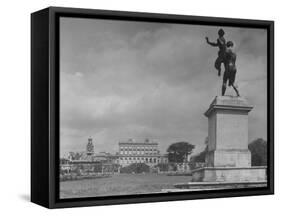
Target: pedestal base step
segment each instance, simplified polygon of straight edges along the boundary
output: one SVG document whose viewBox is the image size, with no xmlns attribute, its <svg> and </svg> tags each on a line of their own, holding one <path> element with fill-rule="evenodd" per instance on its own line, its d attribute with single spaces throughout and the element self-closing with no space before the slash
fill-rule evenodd
<svg viewBox="0 0 281 216">
<path fill-rule="evenodd" d="M 192 171 L 192 182 L 252 182 L 267 181 L 266 171 L 266 167 L 262 166 L 256 167 L 206 167 L 197 169 Z"/>
<path fill-rule="evenodd" d="M 183 189 L 202 190 L 223 189 L 228 189 L 243 188 L 262 187 L 266 187 L 267 185 L 267 181 L 250 181 L 252 182 L 246 181 L 248 182 L 191 182 L 179 184 L 175 184 L 174 187 L 178 189 Z"/>
</svg>

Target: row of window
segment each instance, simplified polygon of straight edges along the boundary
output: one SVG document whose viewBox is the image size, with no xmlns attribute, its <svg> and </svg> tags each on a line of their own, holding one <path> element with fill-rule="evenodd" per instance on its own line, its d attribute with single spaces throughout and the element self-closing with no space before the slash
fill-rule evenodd
<svg viewBox="0 0 281 216">
<path fill-rule="evenodd" d="M 120 153 L 122 156 L 123 154 L 126 155 L 136 154 L 139 155 L 145 155 L 143 154 L 148 155 L 155 155 L 159 152 L 137 152 L 127 151 L 129 152 L 125 151 L 123 152 L 122 150 Z"/>
<path fill-rule="evenodd" d="M 124 147 L 123 149 L 121 146 L 120 151 L 158 151 L 158 149 L 156 148 L 128 148 Z"/>
<path fill-rule="evenodd" d="M 144 158 L 134 157 L 131 157 L 127 158 L 120 158 L 121 162 L 122 160 L 127 161 L 140 161 L 145 162 L 149 163 L 148 162 L 152 163 L 156 163 L 157 161 L 157 159 L 155 158 Z"/>
</svg>

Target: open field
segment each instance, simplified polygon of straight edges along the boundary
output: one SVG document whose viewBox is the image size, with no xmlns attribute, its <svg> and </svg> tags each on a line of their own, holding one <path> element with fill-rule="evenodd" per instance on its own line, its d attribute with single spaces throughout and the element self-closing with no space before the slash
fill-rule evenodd
<svg viewBox="0 0 281 216">
<path fill-rule="evenodd" d="M 93 197 L 98 196 L 120 195 L 137 194 L 150 193 L 161 192 L 161 189 L 174 188 L 173 185 L 179 183 L 185 183 L 191 180 L 191 176 L 170 176 L 154 174 L 122 174 L 116 175 L 106 178 L 93 179 L 89 179 L 74 181 L 66 181 L 60 183 L 60 197 L 63 198 Z"/>
</svg>

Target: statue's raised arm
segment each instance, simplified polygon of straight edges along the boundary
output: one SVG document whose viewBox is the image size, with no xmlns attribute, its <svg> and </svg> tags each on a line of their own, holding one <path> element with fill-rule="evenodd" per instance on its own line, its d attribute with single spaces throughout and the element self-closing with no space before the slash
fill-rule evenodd
<svg viewBox="0 0 281 216">
<path fill-rule="evenodd" d="M 219 43 L 211 42 L 210 42 L 208 37 L 206 37 L 206 42 L 210 45 L 214 47 L 220 46 L 217 44 Z"/>
</svg>

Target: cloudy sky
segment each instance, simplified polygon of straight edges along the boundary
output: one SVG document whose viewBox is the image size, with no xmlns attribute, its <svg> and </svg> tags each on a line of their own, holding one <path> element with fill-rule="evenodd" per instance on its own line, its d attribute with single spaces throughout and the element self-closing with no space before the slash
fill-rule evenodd
<svg viewBox="0 0 281 216">
<path fill-rule="evenodd" d="M 203 114 L 215 96 L 220 94 L 222 80 L 218 77 L 213 65 L 217 55 L 217 49 L 206 44 L 204 37 L 208 36 L 212 42 L 216 40 L 218 27 L 140 22 L 132 22 L 90 19 L 68 18 L 61 18 L 60 59 L 61 104 L 60 119 L 61 124 L 60 135 L 61 156 L 70 151 L 84 151 L 88 136 L 93 136 L 96 151 L 106 151 L 116 153 L 119 142 L 132 138 L 136 140 L 143 140 L 147 138 L 158 142 L 161 153 L 165 152 L 169 144 L 179 141 L 187 141 L 196 146 L 195 153 L 201 151 L 204 147 L 204 141 L 207 135 L 207 119 Z M 249 142 L 260 137 L 267 139 L 266 98 L 266 70 L 267 66 L 266 57 L 266 31 L 261 29 L 235 28 L 224 27 L 226 40 L 234 40 L 237 57 L 237 66 L 238 70 L 236 79 L 241 95 L 247 98 L 255 108 L 250 112 L 249 123 Z M 228 89 L 226 94 L 234 95 L 233 89 Z"/>
</svg>

